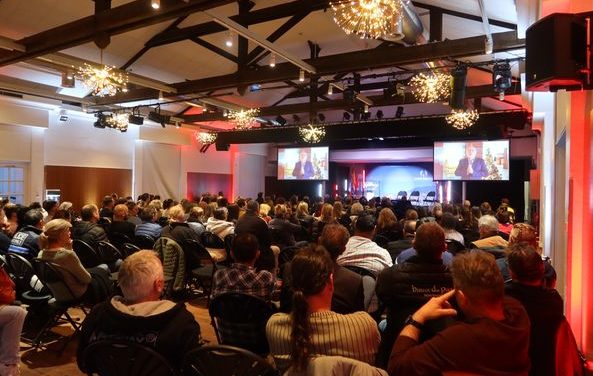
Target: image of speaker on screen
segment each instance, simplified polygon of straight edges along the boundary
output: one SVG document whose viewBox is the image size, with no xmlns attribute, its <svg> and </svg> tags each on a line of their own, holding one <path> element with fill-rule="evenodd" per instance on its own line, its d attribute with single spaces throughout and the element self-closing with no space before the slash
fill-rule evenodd
<svg viewBox="0 0 593 376">
<path fill-rule="evenodd" d="M 464 158 L 460 159 L 455 171 L 455 175 L 461 177 L 461 180 L 480 180 L 490 175 L 484 159 L 477 157 L 477 152 L 476 145 L 471 142 L 465 143 L 465 154 Z"/>
<path fill-rule="evenodd" d="M 314 177 L 315 173 L 314 167 L 310 157 L 310 151 L 305 148 L 300 150 L 299 156 L 299 160 L 295 164 L 293 170 L 292 175 L 298 179 L 310 179 Z"/>
</svg>

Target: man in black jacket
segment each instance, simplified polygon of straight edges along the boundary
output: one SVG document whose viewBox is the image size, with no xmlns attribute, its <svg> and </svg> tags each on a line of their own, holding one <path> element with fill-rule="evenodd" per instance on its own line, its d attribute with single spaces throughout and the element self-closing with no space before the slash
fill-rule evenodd
<svg viewBox="0 0 593 376">
<path fill-rule="evenodd" d="M 268 226 L 264 220 L 259 215 L 259 203 L 251 199 L 247 204 L 245 214 L 238 220 L 234 231 L 236 235 L 247 233 L 253 234 L 257 238 L 260 245 L 260 258 L 257 260 L 255 265 L 258 270 L 264 269 L 275 273 L 276 265 L 275 256 L 271 249 L 271 238 Z"/>
<path fill-rule="evenodd" d="M 78 367 L 84 372 L 93 370 L 93 364 L 85 364 L 84 351 L 91 343 L 106 339 L 116 339 L 132 342 L 151 348 L 159 353 L 175 368 L 179 369 L 186 353 L 200 345 L 200 328 L 194 317 L 186 308 L 184 304 L 160 299 L 164 286 L 164 278 L 162 264 L 153 251 L 144 250 L 129 256 L 119 269 L 118 282 L 124 296 L 115 296 L 111 300 L 97 305 L 86 317 L 82 325 L 77 354 Z"/>
<path fill-rule="evenodd" d="M 99 211 L 96 205 L 92 204 L 86 204 L 81 210 L 81 222 L 75 222 L 72 231 L 72 237 L 75 241 L 77 239 L 85 242 L 94 249 L 97 249 L 97 243 L 100 241 L 107 241 L 107 236 L 105 230 L 100 226 L 97 223 L 99 219 Z"/>
<path fill-rule="evenodd" d="M 410 258 L 405 262 L 385 269 L 378 276 L 376 287 L 376 293 L 380 301 L 386 305 L 388 314 L 387 319 L 387 326 L 384 332 L 377 360 L 380 366 L 385 366 L 393 344 L 397 335 L 403 329 L 405 318 L 427 302 L 431 297 L 438 296 L 452 289 L 453 283 L 449 268 L 443 264 L 442 255 L 446 248 L 445 235 L 443 229 L 435 222 L 430 222 L 419 227 L 412 245 L 416 249 L 417 255 Z M 444 320 L 434 324 L 430 331 L 426 331 L 427 336 L 431 336 L 437 331 L 443 328 L 445 324 Z"/>
</svg>

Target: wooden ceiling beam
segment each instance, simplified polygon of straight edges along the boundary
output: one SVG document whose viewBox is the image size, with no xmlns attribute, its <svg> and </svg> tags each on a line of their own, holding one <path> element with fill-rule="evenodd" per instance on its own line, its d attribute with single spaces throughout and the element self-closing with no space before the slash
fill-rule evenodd
<svg viewBox="0 0 593 376">
<path fill-rule="evenodd" d="M 413 64 L 443 59 L 460 58 L 484 54 L 484 36 L 472 37 L 431 43 L 422 45 L 399 48 L 388 47 L 377 49 L 366 50 L 319 57 L 313 60 L 309 59 L 304 61 L 315 66 L 318 76 L 330 75 L 375 69 L 388 68 L 401 65 Z M 215 90 L 234 88 L 240 86 L 278 82 L 297 79 L 299 74 L 299 68 L 289 62 L 277 64 L 274 69 L 267 66 L 258 66 L 227 75 L 213 77 L 170 84 L 177 89 L 177 94 L 191 94 Z M 494 52 L 500 52 L 524 48 L 526 40 L 517 38 L 516 32 L 493 33 Z M 138 92 L 131 89 L 128 93 L 124 93 L 111 97 L 97 98 L 97 104 L 108 104 L 119 103 L 156 98 L 159 92 L 154 91 L 151 96 L 146 96 L 146 91 Z"/>
<path fill-rule="evenodd" d="M 162 22 L 185 15 L 232 3 L 235 0 L 191 0 L 187 2 L 176 0 L 161 0 L 161 8 L 157 11 L 150 7 L 150 3 L 145 0 L 136 0 L 120 6 L 102 11 L 96 14 L 35 34 L 15 42 L 26 47 L 26 52 L 12 51 L 0 51 L 0 67 L 83 44 L 95 40 L 98 35 L 116 35 Z"/>
<path fill-rule="evenodd" d="M 262 23 L 293 16 L 306 10 L 313 11 L 321 10 L 327 8 L 329 0 L 298 0 L 292 2 L 255 10 L 243 15 L 237 15 L 230 17 L 230 19 L 246 27 L 256 24 Z M 196 25 L 168 31 L 152 38 L 145 45 L 152 47 L 178 42 L 195 37 L 199 37 L 219 32 L 224 32 L 226 28 L 212 21 Z"/>
<path fill-rule="evenodd" d="M 365 105 L 361 102 L 353 103 L 343 99 L 332 100 L 317 102 L 313 104 L 308 102 L 294 104 L 273 106 L 260 108 L 259 116 L 263 117 L 303 113 L 307 113 L 313 109 L 314 111 L 361 108 Z M 406 93 L 403 97 L 399 96 L 386 99 L 383 95 L 367 97 L 374 103 L 373 107 L 421 103 L 410 93 Z M 498 93 L 494 91 L 492 85 L 484 85 L 467 87 L 466 92 L 466 98 L 498 97 Z M 186 122 L 191 123 L 197 122 L 220 121 L 225 121 L 224 115 L 220 113 L 202 113 L 202 114 L 182 116 Z M 506 91 L 506 95 L 514 95 L 522 93 L 519 84 L 513 86 Z"/>
</svg>

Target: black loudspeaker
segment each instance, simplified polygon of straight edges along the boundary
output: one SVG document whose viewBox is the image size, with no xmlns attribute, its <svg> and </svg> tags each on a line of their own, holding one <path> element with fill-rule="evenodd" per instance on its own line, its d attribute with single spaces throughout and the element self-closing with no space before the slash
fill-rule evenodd
<svg viewBox="0 0 593 376">
<path fill-rule="evenodd" d="M 230 145 L 228 144 L 222 144 L 216 143 L 216 151 L 228 151 L 230 147 Z"/>
<path fill-rule="evenodd" d="M 526 30 L 526 86 L 528 91 L 556 91 L 560 89 L 573 90 L 580 90 L 585 83 L 584 71 L 587 67 L 587 25 L 585 17 L 573 14 L 555 13 L 544 18 L 535 23 Z"/>
<path fill-rule="evenodd" d="M 467 76 L 467 66 L 461 66 L 456 67 L 451 73 L 451 78 L 450 82 L 451 90 L 451 94 L 449 100 L 449 104 L 451 108 L 456 109 L 461 109 L 465 108 L 465 96 Z"/>
</svg>

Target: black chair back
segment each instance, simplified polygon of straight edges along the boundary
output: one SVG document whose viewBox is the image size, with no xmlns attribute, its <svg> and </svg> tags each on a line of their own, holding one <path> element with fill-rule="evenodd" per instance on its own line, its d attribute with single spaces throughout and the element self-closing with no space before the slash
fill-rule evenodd
<svg viewBox="0 0 593 376">
<path fill-rule="evenodd" d="M 275 309 L 267 302 L 255 296 L 241 293 L 225 293 L 217 296 L 210 301 L 209 311 L 216 334 L 219 343 L 243 348 L 258 354 L 268 354 L 269 348 L 265 331 L 266 324 L 270 316 L 275 313 Z"/>
<path fill-rule="evenodd" d="M 295 255 L 298 250 L 302 248 L 303 247 L 295 246 L 290 246 L 282 249 L 278 257 L 278 260 L 279 268 L 282 268 L 286 263 L 291 262 Z"/>
<path fill-rule="evenodd" d="M 219 237 L 213 233 L 209 231 L 204 231 L 200 236 L 200 240 L 202 245 L 207 248 L 222 249 L 226 248 L 225 247 L 224 241 Z"/>
<path fill-rule="evenodd" d="M 153 249 L 156 240 L 149 236 L 145 235 L 136 235 L 134 240 L 134 244 L 140 249 Z"/>
<path fill-rule="evenodd" d="M 78 300 L 76 296 L 70 288 L 65 282 L 63 276 L 65 273 L 69 273 L 69 271 L 52 262 L 36 258 L 31 262 L 36 274 L 41 281 L 51 292 L 56 301 L 61 304 L 69 304 Z"/>
<path fill-rule="evenodd" d="M 119 251 L 124 243 L 133 243 L 133 240 L 125 234 L 116 232 L 111 232 L 113 233 L 108 233 L 109 242 L 115 246 Z"/>
<path fill-rule="evenodd" d="M 420 192 L 416 190 L 414 192 L 413 190 L 409 198 L 409 201 L 418 203 L 420 196 Z"/>
<path fill-rule="evenodd" d="M 124 243 L 122 246 L 121 251 L 124 256 L 125 257 L 129 256 L 141 250 L 141 248 L 134 244 L 130 243 Z M 152 246 L 149 248 L 144 248 L 152 250 Z"/>
<path fill-rule="evenodd" d="M 23 293 L 27 291 L 31 290 L 30 282 L 32 277 L 36 274 L 31 264 L 27 259 L 20 255 L 8 252 L 6 255 L 6 262 L 7 266 L 6 270 L 13 275 L 13 280 L 14 280 L 16 289 L 19 296 Z"/>
<path fill-rule="evenodd" d="M 103 241 L 97 242 L 98 253 L 102 263 L 111 264 L 119 259 L 123 259 L 124 257 L 118 248 L 114 245 L 109 242 Z"/>
<path fill-rule="evenodd" d="M 156 376 L 175 376 L 175 372 L 172 367 L 164 357 L 152 349 L 135 343 L 111 340 L 104 340 L 93 343 L 86 348 L 83 354 L 83 363 L 88 375 L 92 375 L 97 374 L 101 376 L 143 376 L 147 375 Z"/>
<path fill-rule="evenodd" d="M 275 376 L 279 375 L 278 371 L 273 368 L 266 360 L 249 351 L 231 346 L 219 345 L 214 346 L 204 346 L 198 349 L 193 350 L 186 355 L 182 370 L 184 375 L 189 376 L 233 375 L 242 376 Z"/>
<path fill-rule="evenodd" d="M 458 253 L 464 252 L 466 249 L 465 245 L 458 241 L 453 239 L 447 239 L 446 242 L 447 246 L 447 250 L 454 255 Z"/>
<path fill-rule="evenodd" d="M 224 260 L 223 265 L 230 265 L 233 261 L 231 255 L 232 248 L 233 242 L 236 236 L 234 233 L 232 234 L 228 234 L 224 239 L 225 250 L 226 252 L 227 257 L 225 261 Z"/>
<path fill-rule="evenodd" d="M 99 255 L 96 250 L 91 247 L 90 245 L 83 241 L 78 239 L 74 239 L 72 244 L 73 250 L 76 254 L 85 268 L 91 268 L 96 266 L 102 263 Z"/>
</svg>

